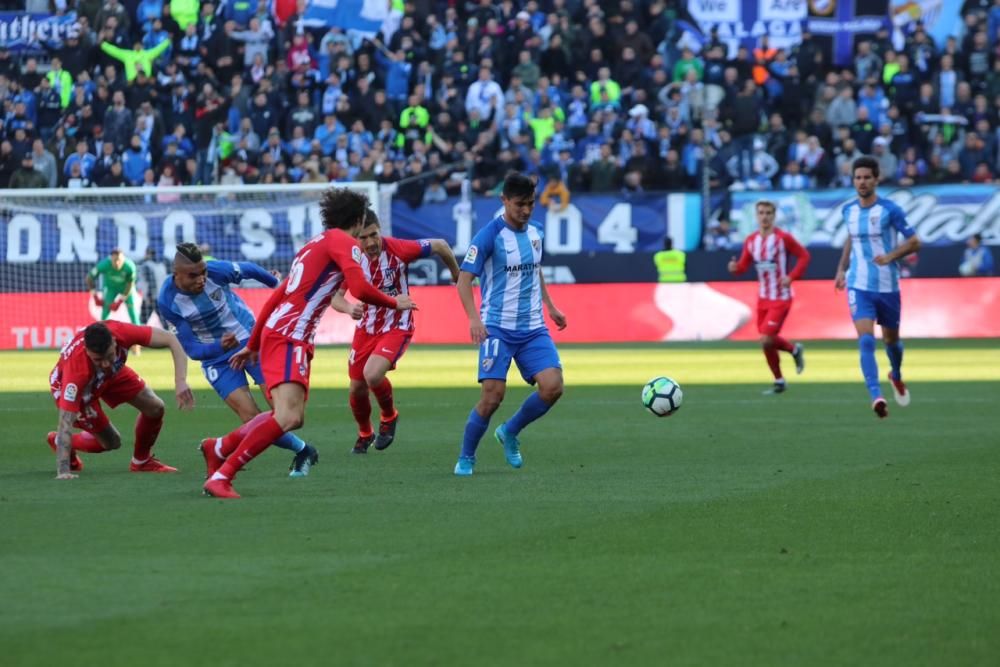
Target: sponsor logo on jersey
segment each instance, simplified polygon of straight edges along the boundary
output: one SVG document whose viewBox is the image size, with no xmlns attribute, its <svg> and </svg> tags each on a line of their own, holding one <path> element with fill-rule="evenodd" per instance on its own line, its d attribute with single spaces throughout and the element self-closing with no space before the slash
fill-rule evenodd
<svg viewBox="0 0 1000 667">
<path fill-rule="evenodd" d="M 468 250 L 464 258 L 464 262 L 469 263 L 474 263 L 478 255 L 478 249 L 475 245 L 471 245 Z"/>
<path fill-rule="evenodd" d="M 65 388 L 64 392 L 64 396 L 66 400 L 71 402 L 76 400 L 78 391 L 78 386 L 74 383 L 69 383 Z"/>
<path fill-rule="evenodd" d="M 354 261 L 360 264 L 362 261 L 362 252 L 360 247 L 356 246 L 352 248 L 352 257 Z"/>
<path fill-rule="evenodd" d="M 523 264 L 509 265 L 505 266 L 505 272 L 509 273 L 527 271 L 533 271 L 537 269 L 539 265 L 535 263 L 521 263 Z"/>
</svg>

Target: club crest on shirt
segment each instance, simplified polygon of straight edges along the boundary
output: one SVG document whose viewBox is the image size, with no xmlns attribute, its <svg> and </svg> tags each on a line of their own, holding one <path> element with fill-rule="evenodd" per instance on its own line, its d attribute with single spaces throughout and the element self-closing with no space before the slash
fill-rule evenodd
<svg viewBox="0 0 1000 667">
<path fill-rule="evenodd" d="M 463 261 L 469 263 L 474 263 L 478 255 L 478 249 L 475 245 L 471 245 L 468 250 Z"/>
<path fill-rule="evenodd" d="M 870 225 L 877 225 L 879 222 L 879 214 L 875 213 L 876 214 L 871 214 L 868 219 Z"/>
<path fill-rule="evenodd" d="M 352 248 L 352 257 L 354 261 L 360 264 L 362 260 L 362 252 L 360 248 L 356 246 Z"/>
<path fill-rule="evenodd" d="M 533 248 L 538 253 L 541 249 L 541 240 L 539 239 L 532 239 L 531 244 Z"/>
<path fill-rule="evenodd" d="M 221 301 L 223 297 L 221 288 L 212 292 L 209 296 L 214 301 Z"/>
<path fill-rule="evenodd" d="M 488 372 L 493 367 L 495 359 L 491 357 L 483 358 L 481 363 L 483 370 Z"/>
</svg>

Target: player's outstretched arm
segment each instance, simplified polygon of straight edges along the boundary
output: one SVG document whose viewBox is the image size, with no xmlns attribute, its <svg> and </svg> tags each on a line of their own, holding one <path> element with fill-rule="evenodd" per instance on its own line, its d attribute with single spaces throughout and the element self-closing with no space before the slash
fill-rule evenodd
<svg viewBox="0 0 1000 667">
<path fill-rule="evenodd" d="M 192 391 L 187 383 L 187 357 L 181 344 L 175 335 L 165 330 L 153 328 L 152 333 L 148 347 L 155 348 L 169 348 L 172 355 L 175 372 L 175 391 L 178 407 L 182 409 L 192 409 L 195 403 Z"/>
<path fill-rule="evenodd" d="M 59 416 L 56 439 L 57 474 L 56 479 L 74 479 L 79 476 L 71 472 L 71 453 L 72 425 L 76 419 L 77 413 L 59 408 Z"/>
<path fill-rule="evenodd" d="M 482 343 L 487 337 L 487 333 L 479 312 L 476 307 L 473 292 L 472 283 L 476 277 L 473 273 L 466 271 L 460 271 L 457 283 L 457 289 L 460 300 L 468 318 L 469 322 L 471 340 L 478 345 Z"/>
<path fill-rule="evenodd" d="M 548 311 L 550 317 L 557 326 L 558 330 L 562 330 L 566 328 L 567 324 L 567 320 L 564 314 L 556 307 L 549 294 L 542 272 L 541 268 L 539 268 L 539 281 L 542 299 Z"/>
<path fill-rule="evenodd" d="M 350 303 L 345 297 L 345 290 L 339 289 L 331 300 L 331 306 L 338 312 L 349 315 L 353 320 L 360 320 L 364 311 L 364 307 L 359 303 Z"/>
<path fill-rule="evenodd" d="M 849 236 L 845 242 L 840 260 L 839 261 L 835 279 L 835 290 L 844 290 L 846 283 L 846 272 L 850 265 L 850 258 L 852 241 Z"/>
<path fill-rule="evenodd" d="M 460 270 L 458 263 L 450 246 L 444 239 L 431 239 L 431 252 L 439 256 L 445 264 L 451 273 L 453 282 L 457 284 Z"/>
</svg>

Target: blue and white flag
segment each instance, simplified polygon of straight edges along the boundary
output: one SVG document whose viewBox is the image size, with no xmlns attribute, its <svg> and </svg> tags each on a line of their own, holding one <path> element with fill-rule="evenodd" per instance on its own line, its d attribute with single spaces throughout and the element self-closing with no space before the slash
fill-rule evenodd
<svg viewBox="0 0 1000 667">
<path fill-rule="evenodd" d="M 333 27 L 338 27 L 346 31 L 353 31 L 370 37 L 380 32 L 383 23 L 389 15 L 390 9 L 389 0 L 311 0 L 307 7 L 304 17 L 306 25 Z"/>
</svg>

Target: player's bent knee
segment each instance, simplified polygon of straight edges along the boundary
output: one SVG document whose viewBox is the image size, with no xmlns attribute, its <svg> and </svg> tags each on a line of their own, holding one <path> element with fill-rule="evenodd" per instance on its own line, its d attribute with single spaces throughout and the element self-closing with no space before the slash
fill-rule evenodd
<svg viewBox="0 0 1000 667">
<path fill-rule="evenodd" d="M 153 397 L 156 399 L 148 402 L 141 411 L 143 415 L 151 419 L 162 419 L 165 413 L 165 406 L 162 400 L 157 397 Z"/>
</svg>

